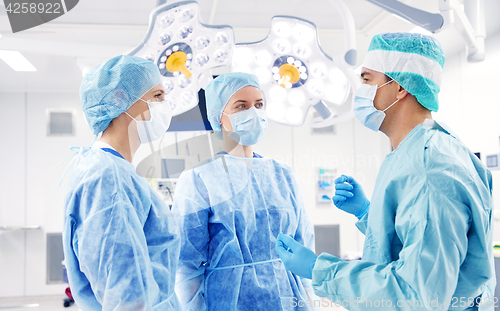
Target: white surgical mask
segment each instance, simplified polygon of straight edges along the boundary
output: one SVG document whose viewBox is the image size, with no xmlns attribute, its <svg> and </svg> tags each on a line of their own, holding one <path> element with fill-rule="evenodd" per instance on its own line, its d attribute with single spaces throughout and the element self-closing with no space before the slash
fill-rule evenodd
<svg viewBox="0 0 500 311">
<path fill-rule="evenodd" d="M 257 109 L 254 107 L 250 107 L 252 108 L 246 110 L 234 113 L 229 115 L 223 112 L 222 113 L 228 116 L 233 129 L 232 133 L 237 134 L 232 136 L 239 144 L 247 146 L 256 144 L 262 137 L 264 133 L 267 128 L 267 123 L 266 114 L 263 109 Z"/>
<path fill-rule="evenodd" d="M 360 122 L 365 126 L 374 131 L 378 131 L 386 115 L 385 112 L 400 100 L 398 99 L 388 107 L 382 111 L 375 108 L 373 101 L 375 97 L 377 90 L 395 80 L 391 80 L 378 87 L 376 85 L 362 84 L 356 93 L 354 100 L 354 108 L 353 106 L 354 113 Z"/>
<path fill-rule="evenodd" d="M 158 102 L 147 101 L 140 99 L 148 104 L 149 109 L 150 113 L 150 120 L 145 121 L 143 120 L 137 120 L 131 116 L 126 111 L 125 113 L 135 121 L 136 121 L 138 133 L 140 140 L 142 144 L 148 143 L 160 139 L 167 130 L 170 124 L 172 117 L 172 112 L 170 104 L 166 101 Z"/>
</svg>

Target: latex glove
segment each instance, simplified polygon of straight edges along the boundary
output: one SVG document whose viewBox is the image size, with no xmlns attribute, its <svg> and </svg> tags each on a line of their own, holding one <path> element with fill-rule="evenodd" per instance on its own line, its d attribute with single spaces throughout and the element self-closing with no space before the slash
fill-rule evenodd
<svg viewBox="0 0 500 311">
<path fill-rule="evenodd" d="M 335 195 L 332 199 L 336 207 L 348 213 L 355 215 L 359 220 L 369 211 L 370 201 L 366 197 L 363 190 L 361 185 L 353 178 L 345 175 L 342 175 L 334 181 L 336 190 Z"/>
<path fill-rule="evenodd" d="M 278 254 L 282 260 L 286 268 L 296 275 L 305 278 L 312 279 L 312 271 L 316 262 L 317 256 L 313 251 L 305 247 L 299 243 L 289 236 L 279 233 L 277 239 L 275 248 Z"/>
</svg>

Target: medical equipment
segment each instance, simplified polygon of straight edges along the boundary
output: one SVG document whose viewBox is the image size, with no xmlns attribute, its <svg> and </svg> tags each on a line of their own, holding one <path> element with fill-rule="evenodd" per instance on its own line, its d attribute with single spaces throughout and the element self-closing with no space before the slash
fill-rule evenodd
<svg viewBox="0 0 500 311">
<path fill-rule="evenodd" d="M 459 0 L 438 0 L 439 4 L 439 14 L 434 14 L 423 11 L 402 3 L 396 0 L 366 0 L 406 20 L 431 32 L 436 33 L 451 26 L 455 27 L 466 43 L 467 58 L 469 62 L 479 62 L 485 60 L 485 39 L 486 35 L 485 26 L 485 19 L 484 0 L 463 0 L 464 6 L 462 7 Z"/>
<path fill-rule="evenodd" d="M 157 180 L 157 189 L 154 189 L 159 193 L 163 200 L 170 208 L 173 204 L 174 195 L 176 186 L 178 179 L 179 178 L 164 178 L 166 179 L 161 179 Z"/>
<path fill-rule="evenodd" d="M 486 156 L 486 166 L 491 170 L 499 170 L 500 168 L 500 154 L 492 154 Z"/>
<path fill-rule="evenodd" d="M 263 85 L 268 103 L 268 114 L 270 119 L 288 125 L 299 126 L 304 123 L 308 109 L 312 106 L 317 110 L 320 116 L 313 119 L 310 124 L 313 127 L 324 127 L 353 118 L 352 109 L 340 116 L 334 108 L 344 105 L 347 101 L 350 89 L 355 90 L 359 84 L 359 80 L 351 68 L 356 64 L 355 31 L 354 20 L 347 6 L 340 0 L 329 0 L 339 10 L 346 30 L 344 52 L 331 58 L 322 51 L 317 40 L 317 31 L 315 25 L 299 18 L 278 16 L 273 19 L 271 32 L 267 39 L 250 45 L 250 49 L 239 49 L 250 44 L 240 44 L 237 55 L 233 56 L 234 46 L 234 36 L 232 28 L 228 26 L 208 26 L 200 23 L 198 3 L 191 1 L 180 2 L 169 5 L 164 4 L 157 7 L 151 14 L 149 30 L 144 41 L 128 54 L 140 56 L 157 64 L 163 77 L 167 97 L 172 106 L 174 116 L 179 115 L 195 107 L 198 102 L 196 92 L 207 85 L 212 78 L 210 73 L 212 68 L 231 64 L 232 71 L 250 72 L 247 65 L 254 61 L 251 50 L 255 51 L 255 73 Z"/>
<path fill-rule="evenodd" d="M 350 11 L 342 1 L 330 0 L 340 11 L 346 29 L 345 38 L 345 50 L 342 54 L 336 55 L 332 58 L 323 52 L 319 44 L 316 26 L 311 22 L 298 18 L 287 16 L 275 16 L 271 22 L 271 30 L 266 39 L 253 43 L 237 43 L 230 70 L 252 73 L 258 76 L 263 92 L 266 97 L 266 111 L 269 119 L 279 123 L 294 126 L 301 126 L 305 121 L 308 111 L 311 106 L 316 109 L 320 117 L 315 118 L 310 122 L 311 127 L 325 127 L 352 118 L 352 109 L 340 117 L 332 107 L 340 107 L 347 102 L 350 89 L 355 90 L 359 84 L 359 80 L 351 68 L 356 64 L 355 31 L 353 19 Z"/>
<path fill-rule="evenodd" d="M 331 198 L 334 194 L 333 189 L 334 180 L 337 173 L 337 170 L 334 168 L 318 168 L 318 175 L 317 198 L 317 202 L 320 203 L 331 204 Z"/>
<path fill-rule="evenodd" d="M 198 103 L 198 90 L 205 87 L 212 78 L 211 69 L 220 66 L 229 65 L 233 54 L 234 46 L 234 34 L 232 28 L 228 26 L 210 26 L 202 24 L 199 20 L 199 7 L 197 2 L 191 1 L 183 1 L 167 5 L 162 5 L 153 10 L 150 16 L 149 30 L 143 42 L 129 53 L 149 60 L 157 65 L 161 73 L 167 99 L 171 105 L 174 116 L 181 114 L 195 107 Z"/>
</svg>

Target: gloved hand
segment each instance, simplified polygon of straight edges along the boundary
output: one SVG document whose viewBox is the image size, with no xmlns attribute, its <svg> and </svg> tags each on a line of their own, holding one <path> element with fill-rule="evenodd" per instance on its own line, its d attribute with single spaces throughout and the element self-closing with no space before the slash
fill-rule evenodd
<svg viewBox="0 0 500 311">
<path fill-rule="evenodd" d="M 334 181 L 336 190 L 335 195 L 332 199 L 336 207 L 343 210 L 348 213 L 355 215 L 359 220 L 369 211 L 370 201 L 367 199 L 361 186 L 353 177 L 342 175 Z"/>
<path fill-rule="evenodd" d="M 313 251 L 305 247 L 299 243 L 289 236 L 279 233 L 277 239 L 275 248 L 278 254 L 282 260 L 286 268 L 295 274 L 301 277 L 312 279 L 312 271 L 316 262 L 317 256 Z"/>
</svg>

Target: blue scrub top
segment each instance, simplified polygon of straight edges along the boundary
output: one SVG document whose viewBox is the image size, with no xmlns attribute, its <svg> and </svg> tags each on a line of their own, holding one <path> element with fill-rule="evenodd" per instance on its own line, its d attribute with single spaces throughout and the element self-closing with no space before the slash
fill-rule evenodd
<svg viewBox="0 0 500 311">
<path fill-rule="evenodd" d="M 180 247 L 180 238 L 178 226 L 168 207 L 144 179 L 136 173 L 135 167 L 114 150 L 107 148 L 81 148 L 74 166 L 69 183 L 65 200 L 65 216 L 63 234 L 63 246 L 69 282 L 74 299 L 82 310 L 180 310 L 179 302 L 174 292 L 175 279 Z"/>
<path fill-rule="evenodd" d="M 310 310 L 304 302 L 307 298 L 307 286 L 311 290 L 311 281 L 294 275 L 286 269 L 275 250 L 276 238 L 280 232 L 290 235 L 307 247 L 314 250 L 314 235 L 313 228 L 306 212 L 298 186 L 291 168 L 286 164 L 254 154 L 254 158 L 235 157 L 222 152 L 209 161 L 181 174 L 175 192 L 172 212 L 179 215 L 182 243 L 177 277 L 176 290 L 184 310 L 207 310 L 222 311 L 245 310 Z"/>
<path fill-rule="evenodd" d="M 375 186 L 369 212 L 356 225 L 366 236 L 362 260 L 347 262 L 325 253 L 318 257 L 313 272 L 313 286 L 316 294 L 339 302 L 360 299 L 360 303 L 347 307 L 352 310 L 374 310 L 373 303 L 385 310 L 476 310 L 481 299 L 480 310 L 493 310 L 493 292 L 496 285 L 493 252 L 492 231 L 492 174 L 483 164 L 445 125 L 430 120 L 424 124 L 418 125 L 383 162 Z M 415 300 L 420 306 L 404 304 Z"/>
</svg>

